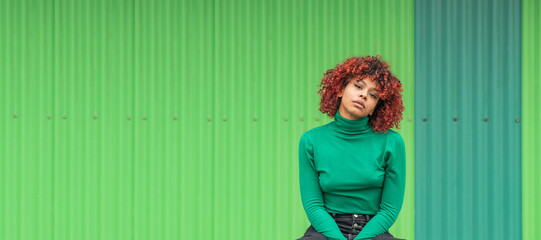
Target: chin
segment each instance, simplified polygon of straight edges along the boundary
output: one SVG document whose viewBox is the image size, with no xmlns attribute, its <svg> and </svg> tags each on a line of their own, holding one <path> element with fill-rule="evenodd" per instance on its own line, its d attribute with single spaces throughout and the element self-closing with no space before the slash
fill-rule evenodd
<svg viewBox="0 0 541 240">
<path fill-rule="evenodd" d="M 369 115 L 357 114 L 353 114 L 355 115 L 351 114 L 358 119 L 364 118 L 365 117 Z"/>
<path fill-rule="evenodd" d="M 361 118 L 363 117 L 363 113 L 362 110 L 361 110 L 357 108 L 355 108 L 355 111 L 350 111 L 351 114 L 356 117 Z"/>
</svg>

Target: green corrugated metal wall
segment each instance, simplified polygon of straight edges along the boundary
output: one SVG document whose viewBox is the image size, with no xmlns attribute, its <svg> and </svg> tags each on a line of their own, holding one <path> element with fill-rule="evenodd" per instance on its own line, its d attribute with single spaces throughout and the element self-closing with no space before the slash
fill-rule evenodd
<svg viewBox="0 0 541 240">
<path fill-rule="evenodd" d="M 522 183 L 523 187 L 522 204 L 523 226 L 522 224 L 523 235 L 523 239 L 538 239 L 541 234 L 541 208 L 540 204 L 541 200 L 541 167 L 540 163 L 541 157 L 541 129 L 539 125 L 541 121 L 540 107 L 541 101 L 541 85 L 539 79 L 541 79 L 541 48 L 539 44 L 541 41 L 541 3 L 537 0 L 522 0 L 522 90 L 523 94 L 522 101 L 523 130 L 522 139 Z"/>
<path fill-rule="evenodd" d="M 510 1 L 500 0 L 495 1 L 483 0 L 443 1 L 417 0 L 415 4 L 416 17 L 415 22 L 416 36 L 415 49 L 416 69 L 415 101 L 416 117 L 415 137 L 416 147 L 416 220 L 415 231 L 418 239 L 521 239 L 521 96 L 521 15 L 521 0 Z"/>
<path fill-rule="evenodd" d="M 406 112 L 401 133 L 408 145 L 408 181 L 406 199 L 399 219 L 391 231 L 404 238 L 413 239 L 413 1 L 341 2 L 284 1 L 268 2 L 240 1 L 69 1 L 5 1 L 0 1 L 0 115 L 0 213 L 0 239 L 253 239 L 289 239 L 299 237 L 309 225 L 301 205 L 298 186 L 297 149 L 300 135 L 307 129 L 327 123 L 330 119 L 318 113 L 317 85 L 324 71 L 352 55 L 381 54 L 391 65 L 404 84 Z"/>
<path fill-rule="evenodd" d="M 406 142 L 408 163 L 406 199 L 400 217 L 390 231 L 401 238 L 414 239 L 414 220 L 418 227 L 417 239 L 426 239 L 422 200 L 463 210 L 468 202 L 453 203 L 440 197 L 448 193 L 429 194 L 418 181 L 417 215 L 414 219 L 414 119 L 421 127 L 435 118 L 422 122 L 423 114 L 414 117 L 413 74 L 414 1 L 252 1 L 143 1 L 139 0 L 31 1 L 1 0 L 0 9 L 0 239 L 252 239 L 289 239 L 299 237 L 309 224 L 301 205 L 298 186 L 297 149 L 299 137 L 304 131 L 332 121 L 318 112 L 317 86 L 323 72 L 352 55 L 381 54 L 404 84 L 405 115 L 400 132 Z M 540 234 L 541 194 L 539 175 L 539 114 L 537 110 L 540 71 L 539 31 L 541 6 L 537 0 L 522 0 L 522 26 L 509 29 L 508 38 L 495 38 L 500 44 L 522 32 L 522 116 L 520 124 L 522 128 L 522 239 L 534 239 Z M 448 29 L 433 37 L 450 40 L 457 47 L 476 44 L 466 32 L 479 27 L 478 37 L 489 39 L 483 32 L 499 33 L 501 23 L 516 24 L 516 0 L 512 8 L 502 8 L 506 2 L 441 2 L 450 9 L 446 12 L 431 11 L 435 24 L 442 24 L 442 19 L 456 18 L 459 22 L 472 17 L 472 5 L 487 4 L 480 20 L 461 29 L 448 22 L 440 26 Z M 465 164 L 447 167 L 440 178 L 459 180 L 466 190 L 475 177 L 466 175 L 460 180 L 458 172 L 473 173 Z M 460 97 L 467 100 L 474 91 L 449 80 L 442 86 L 465 91 Z M 441 61 L 451 64 L 462 52 L 446 48 Z M 466 124 L 468 111 L 463 102 L 454 108 L 460 115 L 456 124 Z M 513 218 L 503 229 L 493 229 L 495 233 L 516 233 L 518 220 Z M 449 222 L 449 229 L 479 218 L 450 215 L 457 223 Z M 416 55 L 416 69 L 426 69 L 430 63 Z M 513 22 L 496 17 L 511 10 Z M 416 167 L 429 168 L 434 161 L 421 160 Z M 417 98 L 418 102 L 442 103 L 436 98 Z M 415 46 L 417 50 L 428 49 L 434 42 Z M 449 152 L 449 157 L 465 156 L 467 152 Z M 455 66 L 474 71 L 465 61 Z M 501 213 L 485 206 L 485 213 L 491 211 L 494 217 Z M 500 174 L 503 169 L 494 165 L 494 172 L 484 174 Z M 495 156 L 501 153 L 486 148 L 487 153 Z M 453 139 L 467 141 L 468 134 Z M 442 73 L 460 76 L 442 68 Z M 442 96 L 451 96 L 448 90 L 442 90 Z M 500 206 L 505 200 L 490 203 Z M 416 10 L 417 17 L 425 15 Z"/>
</svg>

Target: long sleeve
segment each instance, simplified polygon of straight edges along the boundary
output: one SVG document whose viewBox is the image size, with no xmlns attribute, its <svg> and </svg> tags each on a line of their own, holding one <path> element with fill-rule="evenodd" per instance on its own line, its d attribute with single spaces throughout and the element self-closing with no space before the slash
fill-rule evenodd
<svg viewBox="0 0 541 240">
<path fill-rule="evenodd" d="M 385 176 L 381 199 L 378 212 L 365 226 L 355 239 L 356 240 L 360 240 L 371 239 L 377 235 L 385 233 L 393 224 L 396 220 L 402 207 L 405 190 L 405 145 L 401 136 L 397 132 L 390 140 L 386 151 L 385 166 Z"/>
<path fill-rule="evenodd" d="M 308 218 L 315 230 L 332 240 L 346 240 L 334 220 L 326 210 L 324 206 L 323 195 L 319 182 L 318 175 L 315 165 L 313 147 L 307 135 L 303 134 L 301 137 L 299 147 L 299 177 L 302 203 Z"/>
</svg>

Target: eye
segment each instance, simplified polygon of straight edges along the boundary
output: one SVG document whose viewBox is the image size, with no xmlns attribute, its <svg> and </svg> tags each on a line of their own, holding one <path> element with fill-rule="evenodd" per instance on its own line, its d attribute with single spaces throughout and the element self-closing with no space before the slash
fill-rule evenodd
<svg viewBox="0 0 541 240">
<path fill-rule="evenodd" d="M 360 85 L 355 84 L 356 87 L 362 90 L 364 88 Z"/>
<path fill-rule="evenodd" d="M 375 99 L 377 99 L 377 96 L 375 94 L 371 93 L 370 92 L 370 96 L 374 98 Z"/>
</svg>

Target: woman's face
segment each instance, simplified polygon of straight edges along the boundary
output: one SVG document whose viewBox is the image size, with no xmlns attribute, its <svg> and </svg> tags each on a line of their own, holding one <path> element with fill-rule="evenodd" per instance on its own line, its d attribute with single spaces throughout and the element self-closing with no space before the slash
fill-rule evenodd
<svg viewBox="0 0 541 240">
<path fill-rule="evenodd" d="M 351 120 L 357 120 L 372 114 L 376 106 L 379 99 L 379 93 L 376 89 L 377 86 L 375 82 L 368 78 L 354 80 L 348 79 L 349 83 L 342 91 L 338 96 L 342 97 L 340 105 L 339 110 L 340 115 L 345 118 Z"/>
</svg>

